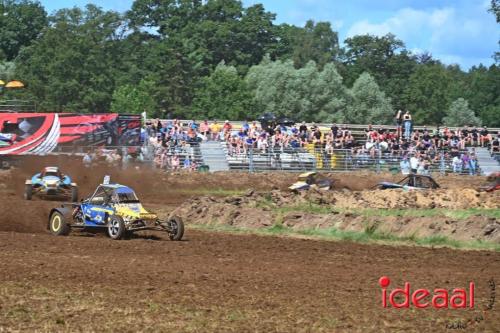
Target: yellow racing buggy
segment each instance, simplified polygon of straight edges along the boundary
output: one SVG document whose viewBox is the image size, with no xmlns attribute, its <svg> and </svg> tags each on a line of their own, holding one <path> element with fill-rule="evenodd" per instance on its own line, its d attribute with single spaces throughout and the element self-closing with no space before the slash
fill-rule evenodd
<svg viewBox="0 0 500 333">
<path fill-rule="evenodd" d="M 170 217 L 166 220 L 160 220 L 157 215 L 148 211 L 143 207 L 135 193 L 132 189 L 126 186 L 118 184 L 103 184 L 99 185 L 91 196 L 79 203 L 64 204 L 60 207 L 52 209 L 49 216 L 48 228 L 52 234 L 59 235 L 68 235 L 72 228 L 85 229 L 91 229 L 100 228 L 106 230 L 109 237 L 115 240 L 121 239 L 136 231 L 147 230 L 154 230 L 167 232 L 171 240 L 181 240 L 184 232 L 184 225 L 182 219 L 177 216 Z"/>
</svg>

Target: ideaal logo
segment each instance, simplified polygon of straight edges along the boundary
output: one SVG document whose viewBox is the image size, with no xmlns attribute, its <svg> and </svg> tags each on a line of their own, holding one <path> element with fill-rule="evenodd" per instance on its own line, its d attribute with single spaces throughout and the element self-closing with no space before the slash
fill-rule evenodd
<svg viewBox="0 0 500 333">
<path fill-rule="evenodd" d="M 432 306 L 437 309 L 442 308 L 449 308 L 449 306 L 456 309 L 469 307 L 470 308 L 474 308 L 474 292 L 475 286 L 474 282 L 469 282 L 468 290 L 465 288 L 455 288 L 451 294 L 445 289 L 438 288 L 432 292 L 426 289 L 418 289 L 412 292 L 410 283 L 406 282 L 403 288 L 397 288 L 393 290 L 387 295 L 387 288 L 390 284 L 390 279 L 384 276 L 379 279 L 379 283 L 382 288 L 382 306 L 387 309 L 388 301 L 393 308 L 410 308 L 410 303 L 417 308 L 425 308 Z M 401 304 L 396 302 L 396 297 L 400 295 L 404 296 L 404 300 Z M 431 302 L 427 299 L 432 295 Z"/>
<path fill-rule="evenodd" d="M 461 309 L 469 308 L 472 309 L 475 307 L 475 283 L 470 281 L 468 286 L 464 288 L 455 288 L 450 292 L 446 289 L 438 288 L 433 291 L 426 289 L 417 289 L 412 291 L 410 282 L 406 282 L 403 288 L 396 288 L 389 292 L 387 289 L 391 282 L 388 277 L 384 276 L 379 279 L 379 284 L 382 289 L 382 308 L 392 307 L 397 309 L 415 307 L 421 309 L 431 307 L 438 309 L 444 308 Z M 482 313 L 472 319 L 461 321 L 446 323 L 446 329 L 465 329 L 486 319 L 488 312 L 492 310 L 495 303 L 496 293 L 496 286 L 494 280 L 491 278 L 488 282 L 490 293 L 487 305 L 482 309 Z M 402 296 L 402 300 L 396 300 Z"/>
</svg>

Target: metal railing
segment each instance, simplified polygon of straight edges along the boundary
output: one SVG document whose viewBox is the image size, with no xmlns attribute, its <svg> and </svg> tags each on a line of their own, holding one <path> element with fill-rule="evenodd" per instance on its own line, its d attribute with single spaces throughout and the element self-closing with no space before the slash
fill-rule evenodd
<svg viewBox="0 0 500 333">
<path fill-rule="evenodd" d="M 20 100 L 0 100 L 0 112 L 37 112 L 37 108 L 36 103 L 32 101 Z"/>
<path fill-rule="evenodd" d="M 401 163 L 406 152 L 383 152 L 379 150 L 374 152 L 360 151 L 355 151 L 348 149 L 338 149 L 326 150 L 322 148 L 316 148 L 311 145 L 306 148 L 271 148 L 265 151 L 252 148 L 240 153 L 230 152 L 227 147 L 224 147 L 229 170 L 254 172 L 263 171 L 279 171 L 298 172 L 311 171 L 340 172 L 362 170 L 368 170 L 376 172 L 401 172 Z M 418 170 L 422 173 L 439 173 L 443 174 L 453 172 L 452 158 L 447 151 L 436 151 L 433 160 L 426 169 Z M 469 165 L 454 169 L 458 173 L 467 174 L 471 173 L 476 174 L 480 171 L 477 163 L 473 167 Z M 205 151 L 203 155 L 210 156 L 210 152 Z"/>
<path fill-rule="evenodd" d="M 365 132 L 363 131 L 370 126 L 367 124 L 360 124 L 338 123 L 335 124 L 340 128 L 346 128 L 350 130 L 355 134 L 360 134 Z M 443 129 L 447 126 L 441 125 L 438 126 L 434 125 L 412 125 L 412 129 L 413 131 L 417 130 L 422 131 L 426 129 L 431 132 L 438 129 Z M 306 123 L 305 125 L 309 128 L 314 125 L 318 126 L 322 131 L 327 131 L 332 127 L 333 123 Z M 394 124 L 383 124 L 381 125 L 372 125 L 373 128 L 378 128 L 382 127 L 388 130 L 396 130 L 397 126 Z M 233 130 L 238 130 L 242 128 L 244 121 L 230 121 L 231 125 L 233 126 Z M 176 120 L 186 126 L 193 121 L 191 120 L 185 120 L 178 119 Z M 491 133 L 495 133 L 500 132 L 500 128 L 487 128 Z M 453 131 L 461 130 L 464 126 L 458 127 L 454 127 L 452 126 L 447 128 Z M 160 119 L 161 123 L 171 122 L 174 120 L 172 119 Z M 147 119 L 146 122 L 155 123 L 157 119 Z M 194 120 L 198 125 L 202 123 L 203 120 Z M 251 124 L 254 120 L 248 120 L 248 123 Z M 260 122 L 256 120 L 256 123 L 261 126 Z M 300 120 L 296 123 L 297 127 L 300 123 Z M 221 125 L 224 124 L 218 120 Z M 212 123 L 211 119 L 208 123 Z"/>
<path fill-rule="evenodd" d="M 303 172 L 307 171 L 328 172 L 339 172 L 363 170 L 378 172 L 401 172 L 400 164 L 404 156 L 403 152 L 383 152 L 379 149 L 373 153 L 362 151 L 357 152 L 347 149 L 338 149 L 326 150 L 312 145 L 304 148 L 289 148 L 271 147 L 265 151 L 252 148 L 237 153 L 229 151 L 224 142 L 221 146 L 212 150 L 205 150 L 201 153 L 199 144 L 186 145 L 182 147 L 155 147 L 150 145 L 136 146 L 101 147 L 95 146 L 59 146 L 48 155 L 57 156 L 69 155 L 83 160 L 84 154 L 89 153 L 93 156 L 92 164 L 106 163 L 120 167 L 129 165 L 167 169 L 172 169 L 169 161 L 174 155 L 179 157 L 179 169 L 183 168 L 184 160 L 188 159 L 198 167 L 205 170 L 209 167 L 204 159 L 211 160 L 223 158 L 232 171 L 260 172 L 267 171 Z M 453 167 L 451 158 L 446 151 L 437 151 L 432 162 L 427 169 L 418 171 L 424 173 L 439 173 L 443 174 L 454 172 L 464 174 L 471 174 L 469 166 L 462 166 L 458 171 Z M 475 165 L 473 174 L 480 174 L 479 165 Z M 221 148 L 224 152 L 221 158 Z"/>
</svg>

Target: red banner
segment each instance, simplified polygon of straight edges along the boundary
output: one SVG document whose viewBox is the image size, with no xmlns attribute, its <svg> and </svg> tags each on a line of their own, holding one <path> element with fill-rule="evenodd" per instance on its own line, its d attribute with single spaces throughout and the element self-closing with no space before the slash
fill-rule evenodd
<svg viewBox="0 0 500 333">
<path fill-rule="evenodd" d="M 0 155 L 11 154 L 15 155 L 24 154 L 45 154 L 53 151 L 60 145 L 73 146 L 94 146 L 98 145 L 129 146 L 140 144 L 140 135 L 141 121 L 139 115 L 97 114 L 90 115 L 63 113 L 0 113 Z"/>
</svg>

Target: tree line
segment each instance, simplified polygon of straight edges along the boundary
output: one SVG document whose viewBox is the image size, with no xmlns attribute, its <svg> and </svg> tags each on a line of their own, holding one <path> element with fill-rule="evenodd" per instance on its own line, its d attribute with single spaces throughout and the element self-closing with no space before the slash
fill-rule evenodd
<svg viewBox="0 0 500 333">
<path fill-rule="evenodd" d="M 308 21 L 303 27 L 275 23 L 275 15 L 259 4 L 246 7 L 238 0 L 136 0 L 126 13 L 107 11 L 90 4 L 83 8 L 64 8 L 49 15 L 39 2 L 28 0 L 2 0 L 0 7 L 0 80 L 19 79 L 27 84 L 24 90 L 4 90 L 0 98 L 21 98 L 35 101 L 41 111 L 148 113 L 152 117 L 176 117 L 184 119 L 254 119 L 266 111 L 296 120 L 361 123 L 391 123 L 397 110 L 410 110 L 416 123 L 432 125 L 436 124 L 461 125 L 465 122 L 476 125 L 500 126 L 500 69 L 498 63 L 487 67 L 479 64 L 464 72 L 458 65 L 445 65 L 428 53 L 416 54 L 409 51 L 402 40 L 391 34 L 385 36 L 361 35 L 348 38 L 341 47 L 338 35 L 328 22 Z M 499 0 L 492 0 L 490 11 L 499 19 Z"/>
</svg>

